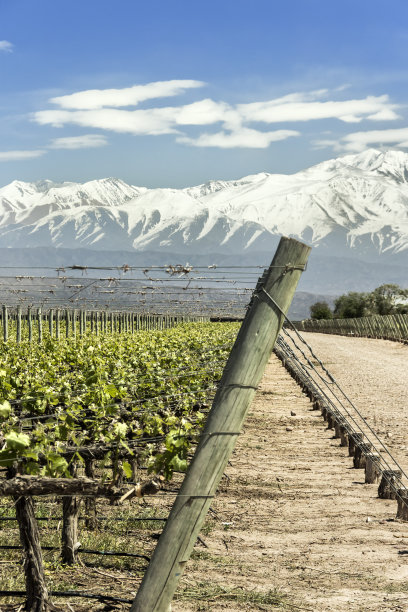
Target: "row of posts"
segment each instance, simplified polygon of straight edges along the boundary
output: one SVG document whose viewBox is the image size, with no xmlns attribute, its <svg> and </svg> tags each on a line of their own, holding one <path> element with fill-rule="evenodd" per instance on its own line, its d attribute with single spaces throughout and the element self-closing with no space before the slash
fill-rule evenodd
<svg viewBox="0 0 408 612">
<path fill-rule="evenodd" d="M 163 330 L 174 326 L 182 322 L 201 321 L 209 320 L 207 317 L 181 314 L 177 315 L 125 312 L 91 311 L 71 309 L 51 309 L 43 313 L 41 308 L 33 309 L 29 307 L 24 313 L 19 305 L 14 312 L 10 312 L 7 306 L 3 305 L 1 313 L 2 328 L 4 341 L 9 341 L 10 322 L 15 323 L 15 338 L 17 343 L 21 343 L 23 324 L 28 330 L 28 340 L 32 341 L 35 335 L 41 343 L 43 339 L 44 329 L 48 329 L 49 336 L 58 339 L 63 335 L 67 337 L 83 336 L 87 330 L 96 335 L 104 333 L 134 333 L 141 330 Z"/>
<path fill-rule="evenodd" d="M 323 417 L 327 424 L 328 429 L 334 429 L 334 438 L 340 438 L 340 447 L 348 447 L 348 455 L 353 458 L 353 467 L 356 469 L 365 469 L 365 484 L 375 484 L 379 483 L 378 490 L 378 497 L 381 499 L 392 499 L 397 500 L 398 504 L 396 517 L 404 521 L 408 521 L 408 489 L 399 485 L 402 475 L 402 471 L 398 469 L 383 469 L 381 465 L 380 455 L 373 448 L 363 432 L 355 432 L 350 426 L 344 416 L 340 414 L 333 414 L 327 406 L 317 400 L 313 401 L 313 409 L 320 409 Z"/>
<path fill-rule="evenodd" d="M 353 468 L 365 470 L 365 484 L 378 484 L 378 497 L 382 499 L 396 499 L 398 504 L 396 518 L 408 522 L 408 487 L 401 485 L 402 470 L 398 469 L 391 469 L 387 463 L 387 469 L 383 468 L 380 454 L 376 452 L 372 444 L 362 431 L 356 432 L 346 417 L 337 409 L 329 405 L 319 394 L 312 380 L 308 379 L 304 373 L 300 373 L 294 366 L 290 357 L 277 350 L 278 355 L 282 360 L 284 366 L 309 398 L 312 403 L 313 410 L 319 410 L 327 424 L 327 429 L 334 430 L 334 438 L 340 439 L 340 447 L 348 447 L 348 455 L 353 458 Z"/>
<path fill-rule="evenodd" d="M 347 335 L 395 340 L 403 341 L 404 342 L 408 341 L 408 314 L 395 314 L 393 315 L 375 315 L 367 317 L 342 319 L 305 320 L 296 323 L 296 328 L 301 331 L 328 333 L 340 335 Z"/>
</svg>

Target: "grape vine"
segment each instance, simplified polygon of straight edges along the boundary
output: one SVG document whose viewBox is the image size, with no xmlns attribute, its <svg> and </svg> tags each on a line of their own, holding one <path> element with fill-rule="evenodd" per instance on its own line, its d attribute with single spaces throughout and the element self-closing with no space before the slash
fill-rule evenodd
<svg viewBox="0 0 408 612">
<path fill-rule="evenodd" d="M 114 465 L 113 478 L 132 478 L 132 460 L 169 479 L 174 471 L 185 471 L 191 446 L 196 440 L 205 416 L 205 412 L 238 330 L 237 323 L 185 323 L 170 329 L 132 334 L 108 333 L 96 336 L 90 332 L 81 337 L 61 339 L 46 338 L 43 343 L 13 342 L 1 343 L 0 374 L 0 467 L 14 466 L 20 474 L 41 475 L 54 477 L 69 476 L 71 464 L 84 464 L 84 449 L 93 448 L 102 465 Z"/>
</svg>

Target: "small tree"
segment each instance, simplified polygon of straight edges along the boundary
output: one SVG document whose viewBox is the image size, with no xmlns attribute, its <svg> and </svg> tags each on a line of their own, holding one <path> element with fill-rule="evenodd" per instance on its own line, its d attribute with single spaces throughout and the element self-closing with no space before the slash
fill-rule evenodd
<svg viewBox="0 0 408 612">
<path fill-rule="evenodd" d="M 370 295 L 370 299 L 373 305 L 373 310 L 380 315 L 386 315 L 395 313 L 405 309 L 407 306 L 408 289 L 402 289 L 398 284 L 384 284 L 374 290 Z"/>
<path fill-rule="evenodd" d="M 341 296 L 335 300 L 334 317 L 337 318 L 358 318 L 372 314 L 371 305 L 370 294 L 354 292 L 350 292 L 347 294 Z"/>
<path fill-rule="evenodd" d="M 310 308 L 310 313 L 311 319 L 319 320 L 320 319 L 333 319 L 333 314 L 329 306 L 326 301 L 320 301 L 322 302 L 317 302 L 313 304 Z"/>
</svg>

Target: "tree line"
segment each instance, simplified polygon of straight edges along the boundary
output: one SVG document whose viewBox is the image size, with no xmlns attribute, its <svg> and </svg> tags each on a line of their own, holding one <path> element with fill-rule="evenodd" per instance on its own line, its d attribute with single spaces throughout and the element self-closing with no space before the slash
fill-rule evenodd
<svg viewBox="0 0 408 612">
<path fill-rule="evenodd" d="M 374 315 L 404 314 L 408 314 L 408 289 L 404 289 L 396 284 L 383 284 L 369 293 L 349 292 L 338 297 L 334 302 L 334 307 L 332 310 L 326 301 L 321 301 L 314 303 L 310 308 L 310 315 L 312 319 L 353 318 L 357 318 Z"/>
</svg>

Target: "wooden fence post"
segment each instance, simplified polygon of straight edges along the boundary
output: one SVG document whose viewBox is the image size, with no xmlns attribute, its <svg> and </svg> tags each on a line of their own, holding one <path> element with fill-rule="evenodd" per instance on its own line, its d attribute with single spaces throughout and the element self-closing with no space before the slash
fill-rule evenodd
<svg viewBox="0 0 408 612">
<path fill-rule="evenodd" d="M 74 308 L 72 311 L 72 317 L 71 321 L 72 327 L 72 335 L 75 339 L 76 335 L 76 320 L 77 312 Z"/>
<path fill-rule="evenodd" d="M 8 310 L 7 308 L 4 304 L 2 307 L 2 314 L 3 334 L 3 338 L 6 343 L 8 339 Z"/>
<path fill-rule="evenodd" d="M 52 339 L 53 336 L 53 328 L 54 310 L 52 309 L 50 309 L 48 314 L 49 330 L 49 334 Z"/>
<path fill-rule="evenodd" d="M 17 316 L 16 335 L 16 339 L 17 343 L 20 343 L 21 341 L 21 324 L 22 320 L 21 313 L 21 306 L 17 306 Z"/>
<path fill-rule="evenodd" d="M 56 324 L 55 328 L 56 334 L 56 339 L 59 340 L 60 338 L 60 312 L 59 307 L 56 311 Z"/>
<path fill-rule="evenodd" d="M 39 308 L 37 309 L 38 327 L 38 339 L 41 344 L 42 341 L 42 312 L 41 308 Z"/>
<path fill-rule="evenodd" d="M 209 415 L 194 456 L 166 523 L 135 599 L 131 607 L 131 612 L 167 612 L 186 563 L 189 558 L 206 515 L 215 495 L 219 483 L 232 452 L 260 380 L 273 349 L 277 335 L 284 322 L 283 312 L 287 312 L 292 300 L 295 289 L 310 252 L 311 248 L 291 238 L 282 238 L 270 267 L 255 291 L 250 305 L 226 365 Z"/>
<path fill-rule="evenodd" d="M 28 338 L 30 343 L 32 340 L 32 316 L 31 307 L 28 307 L 27 312 L 28 333 Z"/>
<path fill-rule="evenodd" d="M 44 612 L 49 609 L 48 604 L 48 594 L 43 567 L 43 563 L 39 531 L 37 522 L 35 518 L 33 500 L 31 496 L 19 496 L 15 498 L 15 508 L 20 534 L 20 541 L 23 547 L 25 560 L 24 567 L 26 590 L 26 604 L 25 609 L 31 612 Z"/>
</svg>

